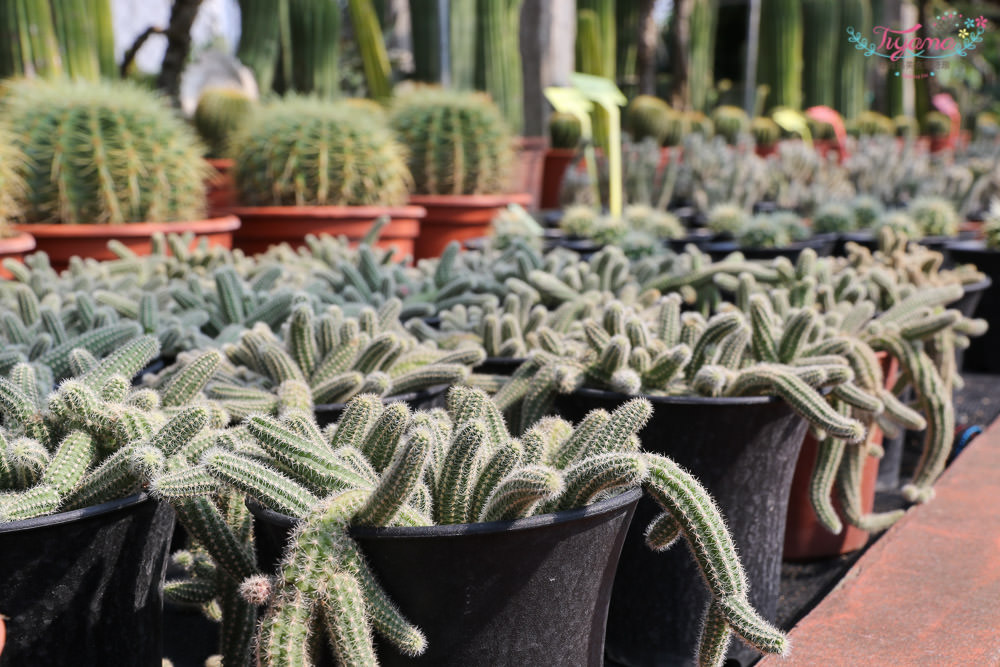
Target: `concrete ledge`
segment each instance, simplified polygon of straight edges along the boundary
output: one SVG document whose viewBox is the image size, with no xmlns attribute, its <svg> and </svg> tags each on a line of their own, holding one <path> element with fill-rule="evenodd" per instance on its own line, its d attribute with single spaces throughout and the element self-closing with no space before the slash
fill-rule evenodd
<svg viewBox="0 0 1000 667">
<path fill-rule="evenodd" d="M 974 439 L 936 484 L 937 497 L 928 504 L 914 507 L 863 555 L 832 592 L 790 631 L 792 653 L 785 658 L 769 657 L 757 664 L 768 667 L 887 665 L 1000 665 L 1000 418 L 985 433 Z"/>
</svg>

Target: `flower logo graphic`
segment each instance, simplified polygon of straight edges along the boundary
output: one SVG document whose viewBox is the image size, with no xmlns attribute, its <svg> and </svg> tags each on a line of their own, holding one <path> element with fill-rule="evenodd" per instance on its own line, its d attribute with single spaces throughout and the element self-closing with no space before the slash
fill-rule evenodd
<svg viewBox="0 0 1000 667">
<path fill-rule="evenodd" d="M 988 21 L 984 16 L 981 15 L 975 19 L 975 23 L 977 27 L 981 29 L 985 29 L 986 25 L 987 25 Z"/>
<path fill-rule="evenodd" d="M 967 18 L 965 21 L 965 27 L 970 29 L 974 27 L 975 25 L 975 21 L 971 18 Z"/>
<path fill-rule="evenodd" d="M 958 34 L 960 38 L 964 39 L 968 38 L 969 34 L 968 30 L 964 29 L 959 30 Z"/>
</svg>

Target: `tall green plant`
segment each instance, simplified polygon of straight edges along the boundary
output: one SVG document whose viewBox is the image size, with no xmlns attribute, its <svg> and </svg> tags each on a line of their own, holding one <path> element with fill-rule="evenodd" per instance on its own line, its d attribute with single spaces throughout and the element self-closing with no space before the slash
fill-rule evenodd
<svg viewBox="0 0 1000 667">
<path fill-rule="evenodd" d="M 760 21 L 760 47 L 758 55 L 758 81 L 768 86 L 769 91 L 765 108 L 783 106 L 798 110 L 802 108 L 802 59 L 803 45 L 802 0 L 761 0 Z"/>
<path fill-rule="evenodd" d="M 519 41 L 520 10 L 524 0 L 477 0 L 476 69 L 475 80 L 476 88 L 490 94 L 502 111 L 508 125 L 516 132 L 523 126 L 523 85 Z"/>
<path fill-rule="evenodd" d="M 237 55 L 238 59 L 253 71 L 259 88 L 262 92 L 272 90 L 278 57 L 281 51 L 280 44 L 280 23 L 275 18 L 276 3 L 272 0 L 239 0 L 241 15 L 241 34 Z M 287 0 L 278 0 L 278 12 Z"/>
<path fill-rule="evenodd" d="M 300 93 L 313 93 L 323 96 L 333 96 L 339 91 L 339 52 L 341 25 L 340 3 L 332 0 L 285 0 L 288 2 L 292 73 L 291 88 Z"/>
<path fill-rule="evenodd" d="M 363 64 L 369 95 L 376 100 L 385 100 L 391 97 L 392 91 L 391 69 L 377 13 L 371 0 L 348 0 L 348 7 L 356 40 Z"/>
<path fill-rule="evenodd" d="M 715 38 L 718 10 L 717 0 L 694 0 L 690 17 L 690 34 L 688 62 L 689 66 L 689 80 L 691 104 L 695 110 L 705 112 L 711 103 L 709 97 L 714 85 L 714 62 Z"/>
<path fill-rule="evenodd" d="M 841 45 L 847 41 L 846 32 L 835 27 L 840 25 L 840 7 L 842 3 L 838 0 L 802 0 L 802 10 L 804 31 L 808 38 L 804 40 L 802 56 L 803 62 L 803 100 L 806 107 L 821 105 L 833 107 L 835 103 L 835 93 L 838 68 L 831 67 L 830 59 L 831 55 L 839 52 Z"/>
<path fill-rule="evenodd" d="M 599 13 L 591 9 L 581 9 L 577 15 L 577 31 L 575 48 L 576 54 L 576 71 L 586 74 L 614 79 L 613 60 L 604 59 L 603 34 Z M 607 148 L 610 122 L 606 112 L 599 107 L 595 107 L 591 114 L 592 122 L 592 135 L 595 145 Z"/>
<path fill-rule="evenodd" d="M 57 76 L 64 73 L 51 8 L 48 0 L 5 0 L 0 6 L 0 76 Z"/>
<path fill-rule="evenodd" d="M 836 108 L 846 120 L 854 119 L 866 108 L 865 99 L 865 71 L 868 60 L 862 51 L 855 48 L 855 44 L 851 43 L 846 39 L 842 39 L 839 46 L 836 92 Z M 872 17 L 870 0 L 845 0 L 841 3 L 840 24 L 840 35 L 846 35 L 847 27 L 852 27 L 862 35 L 870 34 Z"/>
<path fill-rule="evenodd" d="M 432 83 L 441 83 L 442 69 L 442 35 L 448 34 L 449 16 L 439 11 L 441 3 L 437 0 L 409 0 L 409 9 L 411 25 L 411 36 L 413 47 L 414 71 L 414 80 Z"/>
</svg>

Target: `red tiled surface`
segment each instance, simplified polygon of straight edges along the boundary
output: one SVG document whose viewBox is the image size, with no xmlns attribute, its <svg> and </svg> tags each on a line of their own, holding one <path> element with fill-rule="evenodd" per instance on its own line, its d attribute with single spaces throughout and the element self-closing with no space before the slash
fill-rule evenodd
<svg viewBox="0 0 1000 667">
<path fill-rule="evenodd" d="M 791 631 L 791 654 L 785 658 L 769 657 L 758 664 L 766 667 L 835 666 L 1000 666 L 1000 419 L 987 432 L 975 439 L 936 484 L 937 497 L 928 504 L 913 508 L 856 563 L 835 589 Z"/>
</svg>

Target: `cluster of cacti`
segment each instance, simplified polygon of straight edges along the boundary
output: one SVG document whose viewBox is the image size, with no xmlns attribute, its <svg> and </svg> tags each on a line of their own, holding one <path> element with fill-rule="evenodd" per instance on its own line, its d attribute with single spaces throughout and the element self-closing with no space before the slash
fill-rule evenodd
<svg viewBox="0 0 1000 667">
<path fill-rule="evenodd" d="M 241 204 L 259 206 L 304 206 L 401 205 L 407 200 L 411 178 L 400 146 L 380 118 L 360 113 L 349 104 L 324 102 L 316 98 L 290 96 L 260 107 L 232 138 L 236 163 L 234 174 Z"/>
<path fill-rule="evenodd" d="M 723 236 L 735 237 L 744 229 L 750 218 L 746 210 L 740 205 L 733 203 L 721 203 L 712 207 L 709 212 L 706 223 L 706 227 L 715 234 Z"/>
<path fill-rule="evenodd" d="M 923 236 L 943 236 L 948 237 L 957 235 L 959 230 L 959 218 L 954 206 L 946 199 L 935 197 L 920 197 L 911 202 L 907 211 L 920 230 Z"/>
<path fill-rule="evenodd" d="M 427 87 L 417 90 L 396 100 L 390 120 L 400 142 L 407 147 L 409 167 L 413 175 L 416 192 L 422 194 L 478 194 L 503 192 L 507 185 L 508 171 L 512 157 L 510 129 L 495 104 L 483 93 L 459 92 Z"/>
<path fill-rule="evenodd" d="M 223 352 L 236 369 L 232 379 L 221 378 L 210 385 L 207 392 L 236 417 L 257 413 L 277 413 L 289 408 L 311 411 L 315 406 L 342 403 L 361 393 L 383 396 L 394 396 L 464 381 L 470 369 L 486 357 L 478 345 L 468 344 L 451 351 L 441 351 L 430 341 L 420 342 L 398 324 L 401 302 L 391 299 L 378 310 L 365 306 L 358 318 L 345 317 L 336 305 L 317 317 L 309 303 L 297 305 L 279 338 L 263 323 L 243 332 L 239 342 L 223 346 Z"/>
<path fill-rule="evenodd" d="M 550 146 L 555 149 L 575 149 L 579 146 L 582 136 L 582 125 L 580 120 L 573 114 L 565 112 L 553 112 L 550 117 L 548 123 Z"/>
<path fill-rule="evenodd" d="M 277 576 L 245 576 L 239 590 L 249 602 L 269 605 L 257 631 L 258 660 L 267 666 L 309 661 L 314 643 L 289 639 L 309 636 L 314 628 L 324 636 L 338 661 L 344 664 L 375 664 L 372 629 L 405 655 L 420 655 L 428 641 L 393 603 L 367 565 L 363 553 L 347 532 L 349 526 L 435 525 L 510 519 L 583 506 L 629 488 L 643 486 L 662 508 L 647 542 L 662 551 L 682 535 L 697 555 L 713 600 L 713 623 L 707 625 L 701 651 L 713 660 L 723 653 L 731 631 L 764 652 L 784 652 L 786 638 L 755 613 L 746 598 L 747 584 L 720 513 L 699 483 L 667 458 L 640 452 L 636 435 L 651 413 L 649 402 L 636 399 L 610 414 L 601 410 L 590 414 L 578 428 L 556 417 L 539 422 L 520 439 L 512 439 L 496 406 L 482 391 L 457 387 L 448 394 L 447 410 L 411 413 L 404 404 L 383 405 L 374 396 L 359 396 L 349 403 L 336 426 L 322 431 L 309 416 L 293 408 L 276 417 L 254 416 L 204 452 L 188 477 L 216 479 L 218 484 L 246 494 L 264 506 L 299 519 Z M 242 554 L 217 554 L 216 566 L 239 573 Z"/>
<path fill-rule="evenodd" d="M 202 158 L 203 151 L 192 130 L 155 95 L 128 83 L 45 82 L 36 80 L 20 80 L 6 83 L 0 106 L 14 145 L 29 157 L 18 169 L 26 184 L 20 221 L 32 223 L 117 223 L 151 221 L 197 220 L 203 217 L 205 206 L 205 178 L 209 168 Z"/>
<path fill-rule="evenodd" d="M 491 223 L 490 240 L 494 247 L 501 250 L 509 246 L 514 239 L 520 239 L 533 246 L 540 247 L 544 231 L 541 225 L 520 205 L 512 203 L 496 214 Z"/>
<path fill-rule="evenodd" d="M 854 121 L 857 132 L 860 136 L 895 136 L 896 130 L 892 119 L 884 115 L 874 111 L 865 111 L 858 114 Z"/>
<path fill-rule="evenodd" d="M 870 195 L 859 195 L 849 202 L 854 214 L 854 227 L 861 230 L 870 229 L 875 226 L 885 213 L 885 208 L 879 199 Z"/>
<path fill-rule="evenodd" d="M 830 201 L 818 208 L 812 219 L 813 229 L 818 233 L 845 233 L 855 230 L 857 226 L 855 215 L 850 205 L 842 202 Z"/>
<path fill-rule="evenodd" d="M 782 218 L 766 214 L 760 214 L 752 217 L 737 234 L 736 238 L 740 246 L 746 248 L 777 248 L 789 245 L 793 239 L 789 228 Z"/>
<path fill-rule="evenodd" d="M 559 228 L 570 237 L 589 239 L 599 244 L 613 244 L 621 242 L 627 230 L 623 219 L 612 215 L 602 213 L 589 206 L 577 205 L 568 208 L 564 211 L 559 223 Z"/>
<path fill-rule="evenodd" d="M 883 228 L 887 228 L 897 235 L 903 235 L 910 239 L 917 240 L 923 238 L 922 230 L 907 212 L 900 210 L 894 210 L 883 213 L 872 227 L 875 232 L 880 233 Z"/>
<path fill-rule="evenodd" d="M 724 105 L 716 108 L 711 115 L 715 135 L 722 136 L 730 144 L 736 144 L 750 130 L 750 119 L 742 108 L 729 105 Z"/>
<path fill-rule="evenodd" d="M 216 87 L 205 89 L 201 94 L 192 121 L 199 134 L 209 150 L 208 157 L 225 157 L 230 149 L 230 139 L 246 120 L 253 108 L 253 101 L 241 90 L 234 88 Z"/>
<path fill-rule="evenodd" d="M 770 147 L 775 145 L 780 138 L 781 134 L 780 128 L 770 117 L 755 117 L 750 124 L 750 130 L 754 138 L 756 145 L 764 147 Z"/>
</svg>

